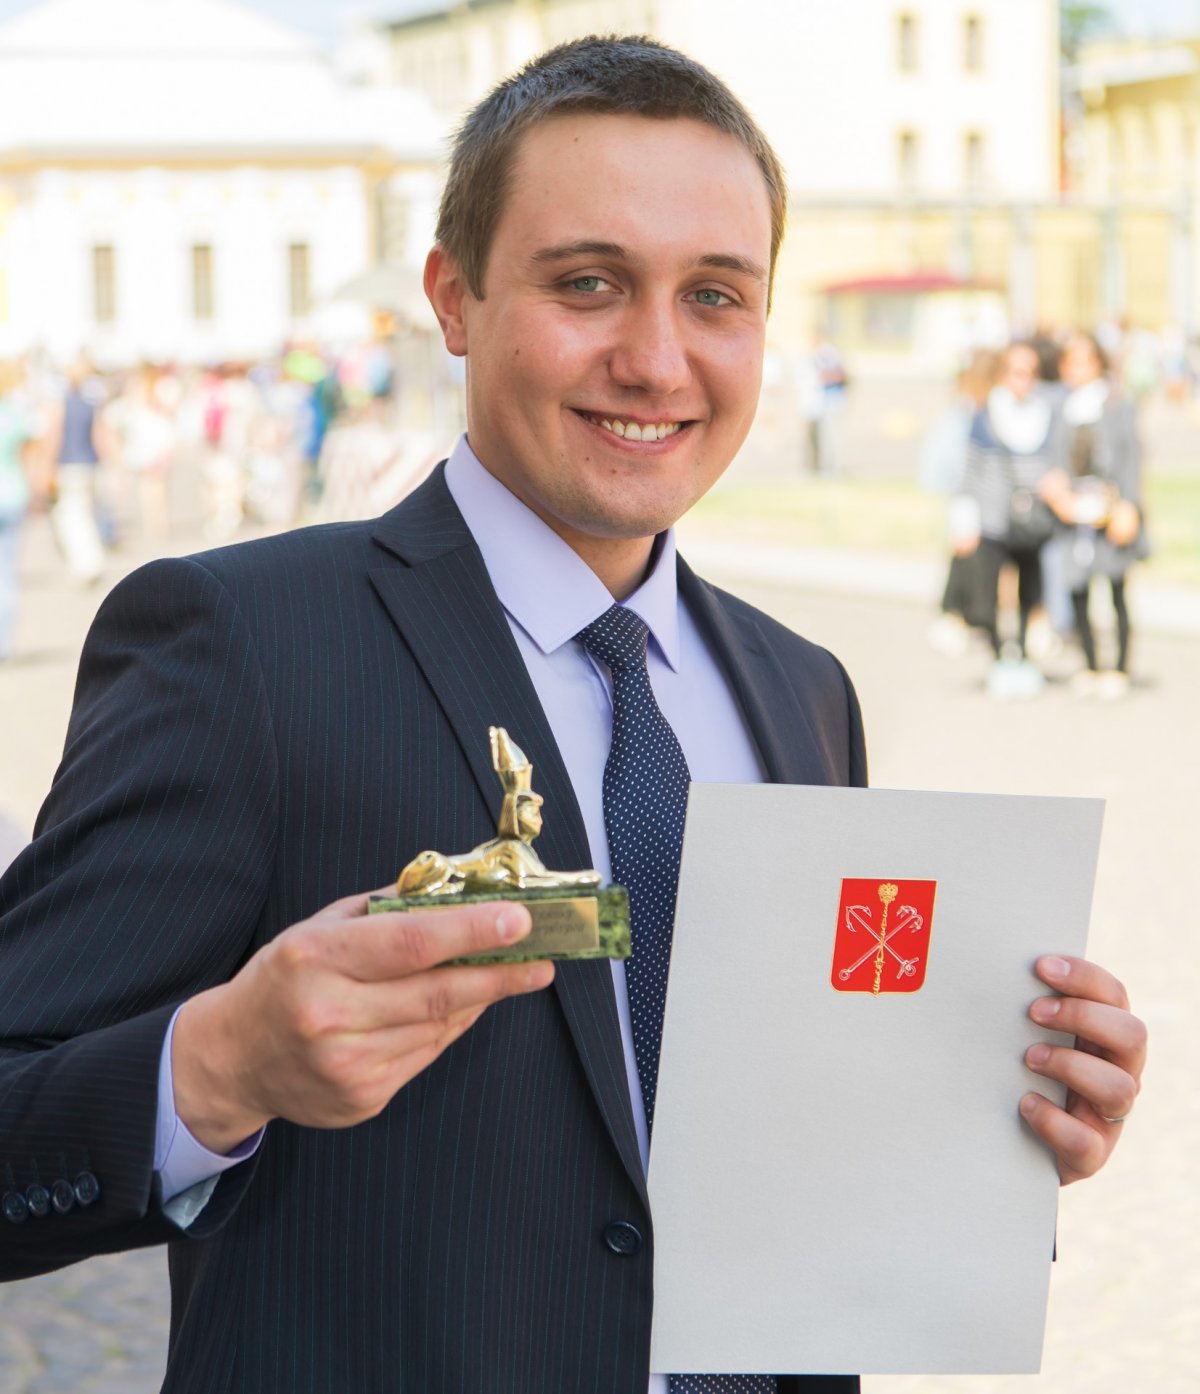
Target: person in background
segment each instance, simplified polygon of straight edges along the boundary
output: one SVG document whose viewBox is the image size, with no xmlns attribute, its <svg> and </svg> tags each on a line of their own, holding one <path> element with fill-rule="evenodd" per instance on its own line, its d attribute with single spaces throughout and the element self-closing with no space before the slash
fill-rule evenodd
<svg viewBox="0 0 1200 1394">
<path fill-rule="evenodd" d="M 165 540 L 170 534 L 168 484 L 177 446 L 174 419 L 177 403 L 172 377 L 149 363 L 140 366 L 127 379 L 119 396 L 103 410 L 103 424 L 111 432 L 125 488 L 133 488 L 142 536 L 159 541 Z"/>
<path fill-rule="evenodd" d="M 35 432 L 30 414 L 17 395 L 24 379 L 20 364 L 0 361 L 0 664 L 11 658 L 18 589 L 17 559 L 21 525 L 29 502 L 30 492 L 24 466 L 24 453 Z"/>
<path fill-rule="evenodd" d="M 975 500 L 961 495 L 968 443 L 974 418 L 985 405 L 999 365 L 999 356 L 991 350 L 976 350 L 956 377 L 954 400 L 930 431 L 924 443 L 920 465 L 920 483 L 925 490 L 951 498 L 947 528 L 952 552 L 938 620 L 931 626 L 929 639 L 935 649 L 953 656 L 967 651 L 969 627 L 986 623 L 987 607 L 980 604 L 975 553 L 960 556 L 955 549 L 961 540 L 974 541 L 979 535 L 979 510 Z"/>
<path fill-rule="evenodd" d="M 1094 336 L 1078 333 L 1070 339 L 1062 356 L 1062 377 L 1069 391 L 1062 405 L 1062 467 L 1050 472 L 1042 482 L 1042 494 L 1059 520 L 1065 574 L 1086 666 L 1072 684 L 1082 695 L 1123 696 L 1128 687 L 1130 623 L 1125 593 L 1125 576 L 1130 566 L 1149 552 L 1141 508 L 1141 453 L 1134 406 L 1110 381 L 1106 356 Z M 1096 640 L 1089 614 L 1089 592 L 1093 577 L 1105 577 L 1110 584 L 1117 629 L 1116 668 L 1103 672 L 1098 662 Z"/>
<path fill-rule="evenodd" d="M 79 357 L 68 370 L 66 387 L 54 433 L 56 444 L 54 451 L 56 499 L 52 516 L 55 533 L 72 578 L 87 586 L 99 581 L 104 569 L 104 548 L 97 519 L 96 477 L 105 438 L 98 414 L 104 402 L 104 392 L 85 357 Z"/>
<path fill-rule="evenodd" d="M 997 698 L 1036 696 L 1045 679 L 1026 657 L 1026 638 L 1030 616 L 1042 597 L 1040 552 L 1055 529 L 1055 516 L 1038 494 L 1039 486 L 1057 458 L 1058 421 L 1052 400 L 1039 389 L 1039 359 L 1035 346 L 1016 340 L 1002 354 L 996 385 L 972 423 L 960 498 L 973 503 L 978 511 L 978 531 L 961 537 L 955 547 L 956 555 L 976 559 L 982 620 L 996 658 L 988 679 L 988 693 Z M 1007 562 L 1015 565 L 1018 577 L 1018 627 L 1015 639 L 1001 640 L 998 609 L 998 587 L 1001 570 Z"/>
<path fill-rule="evenodd" d="M 834 476 L 840 469 L 841 416 L 844 410 L 848 379 L 843 358 L 839 350 L 821 330 L 814 334 L 811 350 L 802 360 L 797 381 L 798 406 L 806 431 L 808 469 L 813 475 Z"/>
</svg>

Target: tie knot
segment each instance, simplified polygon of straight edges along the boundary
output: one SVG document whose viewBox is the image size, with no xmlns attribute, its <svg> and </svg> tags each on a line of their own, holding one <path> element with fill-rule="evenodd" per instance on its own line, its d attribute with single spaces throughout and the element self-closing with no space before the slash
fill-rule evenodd
<svg viewBox="0 0 1200 1394">
<path fill-rule="evenodd" d="M 578 633 L 576 637 L 589 653 L 604 663 L 614 672 L 645 667 L 649 629 L 645 622 L 634 612 L 619 604 L 614 604 L 604 613 Z"/>
</svg>

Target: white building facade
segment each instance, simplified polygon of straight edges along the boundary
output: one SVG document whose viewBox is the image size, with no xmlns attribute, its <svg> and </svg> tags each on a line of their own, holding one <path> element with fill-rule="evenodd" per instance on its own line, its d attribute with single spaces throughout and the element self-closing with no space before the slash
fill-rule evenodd
<svg viewBox="0 0 1200 1394">
<path fill-rule="evenodd" d="M 921 361 L 943 372 L 980 333 L 979 322 L 1003 323 L 1006 311 L 1020 327 L 1069 315 L 1055 256 L 1038 248 L 1058 235 L 1043 226 L 1061 205 L 1058 0 L 763 0 L 532 0 L 397 0 L 382 28 L 390 44 L 392 81 L 419 88 L 452 124 L 497 81 L 549 45 L 593 32 L 644 32 L 684 50 L 724 78 L 753 113 L 783 159 L 789 182 L 790 222 L 777 275 L 772 334 L 782 345 L 804 345 L 818 322 L 834 328 L 836 299 L 847 284 L 881 287 L 861 292 L 862 351 L 856 354 L 908 365 Z M 901 334 L 886 332 L 903 320 L 911 326 Z M 697 197 L 703 197 L 703 171 L 697 171 Z M 942 327 L 918 333 L 917 324 Z"/>
<path fill-rule="evenodd" d="M 1010 200 L 1043 200 L 1057 193 L 1059 178 L 1059 62 L 1056 0 L 846 0 L 830 5 L 791 0 L 601 0 L 398 0 L 386 30 L 392 43 L 392 80 L 421 89 L 452 122 L 501 78 L 549 45 L 592 32 L 645 32 L 681 48 L 720 74 L 751 109 L 783 157 L 794 196 L 845 200 L 982 196 Z"/>
<path fill-rule="evenodd" d="M 423 97 L 400 89 L 360 89 L 340 80 L 309 39 L 222 0 L 48 0 L 0 29 L 0 356 L 44 349 L 60 362 L 85 349 L 102 364 L 123 365 L 142 359 L 206 362 L 259 357 L 316 333 L 316 309 L 385 253 L 418 264 L 429 242 L 437 196 L 443 124 Z"/>
<path fill-rule="evenodd" d="M 736 23 L 726 0 L 660 0 L 661 34 L 718 71 L 745 100 L 777 146 L 796 197 L 863 199 L 988 197 L 1008 201 L 1046 199 L 1058 189 L 1058 34 L 1056 0 L 845 0 L 829 5 L 753 0 L 738 6 Z"/>
</svg>

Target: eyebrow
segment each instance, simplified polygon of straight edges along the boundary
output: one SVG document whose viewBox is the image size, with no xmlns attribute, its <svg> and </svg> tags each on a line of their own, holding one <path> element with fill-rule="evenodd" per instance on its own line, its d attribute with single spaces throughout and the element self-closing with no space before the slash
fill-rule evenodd
<svg viewBox="0 0 1200 1394">
<path fill-rule="evenodd" d="M 597 256 L 622 261 L 636 266 L 641 259 L 619 244 L 598 240 L 587 239 L 543 248 L 533 253 L 531 260 L 536 264 L 554 263 L 582 256 Z M 696 258 L 692 266 L 724 270 L 747 276 L 765 285 L 768 279 L 767 272 L 759 263 L 739 255 L 727 253 L 708 253 Z"/>
</svg>

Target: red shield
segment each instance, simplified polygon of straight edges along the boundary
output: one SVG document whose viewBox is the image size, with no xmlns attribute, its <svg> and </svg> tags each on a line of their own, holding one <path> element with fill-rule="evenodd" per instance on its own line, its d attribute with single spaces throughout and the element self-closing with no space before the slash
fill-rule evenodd
<svg viewBox="0 0 1200 1394">
<path fill-rule="evenodd" d="M 910 993 L 921 989 L 925 979 L 937 881 L 884 878 L 844 878 L 838 913 L 831 977 L 832 987 L 841 992 Z"/>
</svg>

